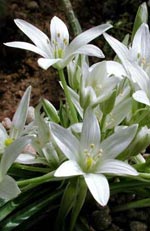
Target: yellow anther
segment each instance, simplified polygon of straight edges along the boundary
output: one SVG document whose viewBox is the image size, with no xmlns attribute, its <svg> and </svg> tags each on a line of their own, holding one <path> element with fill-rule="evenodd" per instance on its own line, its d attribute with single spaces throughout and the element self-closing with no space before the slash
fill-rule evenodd
<svg viewBox="0 0 150 231">
<path fill-rule="evenodd" d="M 146 63 L 146 58 L 143 57 L 141 60 L 141 62 L 144 66 Z"/>
<path fill-rule="evenodd" d="M 100 151 L 98 152 L 103 153 L 103 149 L 102 148 L 98 150 Z"/>
<path fill-rule="evenodd" d="M 52 43 L 56 46 L 58 46 L 58 44 L 56 40 L 53 40 Z"/>
<path fill-rule="evenodd" d="M 13 139 L 11 138 L 7 138 L 5 141 L 5 146 L 9 146 L 12 142 L 13 144 Z"/>
<path fill-rule="evenodd" d="M 60 33 L 57 33 L 57 37 L 60 37 Z"/>
<path fill-rule="evenodd" d="M 100 157 L 102 156 L 103 150 L 104 149 L 99 149 L 97 156 Z"/>
<path fill-rule="evenodd" d="M 92 148 L 92 150 L 95 146 L 96 145 L 92 143 L 91 145 L 90 143 L 90 148 Z"/>
<path fill-rule="evenodd" d="M 63 41 L 66 46 L 68 43 L 67 39 L 64 38 Z"/>
</svg>

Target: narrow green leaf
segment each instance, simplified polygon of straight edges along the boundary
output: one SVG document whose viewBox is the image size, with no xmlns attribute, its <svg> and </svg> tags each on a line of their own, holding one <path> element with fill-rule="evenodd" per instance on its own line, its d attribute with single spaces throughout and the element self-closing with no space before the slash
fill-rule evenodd
<svg viewBox="0 0 150 231">
<path fill-rule="evenodd" d="M 76 198 L 75 198 L 73 207 L 71 216 L 70 227 L 70 231 L 72 231 L 73 230 L 75 225 L 81 209 L 82 209 L 83 204 L 84 204 L 87 192 L 87 187 L 83 178 L 79 177 L 78 176 L 78 181 L 76 187 Z"/>
<path fill-rule="evenodd" d="M 64 227 L 65 223 L 65 219 L 70 211 L 71 211 L 72 207 L 73 207 L 76 196 L 76 180 L 72 179 L 72 181 L 71 179 L 67 185 L 62 198 L 59 211 L 56 223 L 55 230 L 60 230 L 60 227 Z"/>
<path fill-rule="evenodd" d="M 3 231 L 10 231 L 17 227 L 21 224 L 26 220 L 27 220 L 31 217 L 38 212 L 43 210 L 44 208 L 52 203 L 61 195 L 62 191 L 60 189 L 59 192 L 54 191 L 50 194 L 47 195 L 47 193 L 40 199 L 37 200 L 32 203 L 29 204 L 21 209 L 17 210 L 19 211 L 15 213 L 11 216 L 10 216 L 6 219 L 0 223 L 0 230 Z"/>
</svg>

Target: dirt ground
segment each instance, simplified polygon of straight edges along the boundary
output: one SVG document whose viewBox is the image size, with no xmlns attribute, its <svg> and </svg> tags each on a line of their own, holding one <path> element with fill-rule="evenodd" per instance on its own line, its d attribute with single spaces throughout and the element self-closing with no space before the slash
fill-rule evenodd
<svg viewBox="0 0 150 231">
<path fill-rule="evenodd" d="M 31 85 L 32 87 L 31 105 L 36 106 L 41 96 L 48 99 L 57 107 L 59 104 L 59 99 L 63 96 L 57 81 L 57 74 L 53 68 L 49 68 L 49 70 L 45 71 L 38 66 L 37 61 L 38 56 L 32 52 L 6 47 L 2 44 L 5 42 L 17 40 L 24 41 L 28 41 L 27 37 L 18 29 L 12 19 L 18 18 L 26 20 L 39 28 L 49 36 L 49 23 L 52 17 L 56 15 L 65 21 L 69 28 L 70 32 L 72 32 L 60 0 L 52 1 L 54 0 L 40 0 L 32 1 L 28 0 L 24 1 L 16 0 L 3 0 L 0 6 L 0 53 L 1 51 L 0 61 L 0 122 L 5 117 L 12 117 L 16 109 L 16 107 L 27 86 Z M 132 21 L 131 21 L 134 16 L 133 11 L 136 12 L 138 6 L 141 1 L 136 1 L 136 7 L 133 8 L 130 1 L 114 1 L 108 0 L 104 2 L 97 0 L 90 1 L 90 0 L 82 1 L 84 0 L 74 0 L 71 1 L 75 12 L 83 29 L 84 30 L 98 24 L 104 23 L 109 20 L 116 21 L 121 19 L 124 24 L 124 30 L 128 29 Z M 129 5 L 128 14 L 125 12 L 128 7 Z M 122 3 L 123 7 L 119 7 Z M 126 22 L 128 22 L 128 26 L 126 26 Z"/>
</svg>

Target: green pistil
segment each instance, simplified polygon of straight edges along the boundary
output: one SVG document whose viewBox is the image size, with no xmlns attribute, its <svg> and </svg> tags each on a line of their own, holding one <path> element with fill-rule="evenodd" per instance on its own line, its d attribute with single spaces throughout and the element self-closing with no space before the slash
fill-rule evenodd
<svg viewBox="0 0 150 231">
<path fill-rule="evenodd" d="M 88 156 L 87 155 L 86 161 L 86 165 L 88 171 L 92 166 L 94 161 L 92 157 Z"/>
</svg>

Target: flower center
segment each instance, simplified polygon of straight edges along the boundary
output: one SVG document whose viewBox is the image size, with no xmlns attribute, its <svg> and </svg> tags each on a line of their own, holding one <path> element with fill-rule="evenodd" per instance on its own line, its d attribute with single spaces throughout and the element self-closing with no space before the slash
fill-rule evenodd
<svg viewBox="0 0 150 231">
<path fill-rule="evenodd" d="M 85 169 L 85 171 L 89 172 L 92 171 L 92 170 L 96 164 L 98 160 L 99 160 L 102 155 L 103 151 L 102 149 L 96 150 L 95 144 L 90 144 L 90 145 L 89 149 L 85 149 L 84 151 L 85 159 L 84 165 Z"/>
<path fill-rule="evenodd" d="M 65 49 L 68 44 L 68 40 L 65 38 L 61 37 L 61 34 L 59 33 L 57 33 L 55 38 L 52 42 L 54 49 L 54 57 L 57 58 L 63 58 L 64 52 Z"/>
<path fill-rule="evenodd" d="M 146 59 L 148 58 L 141 56 L 141 54 L 139 54 L 137 55 L 138 63 L 144 70 L 150 66 L 150 64 L 149 60 Z"/>
</svg>

